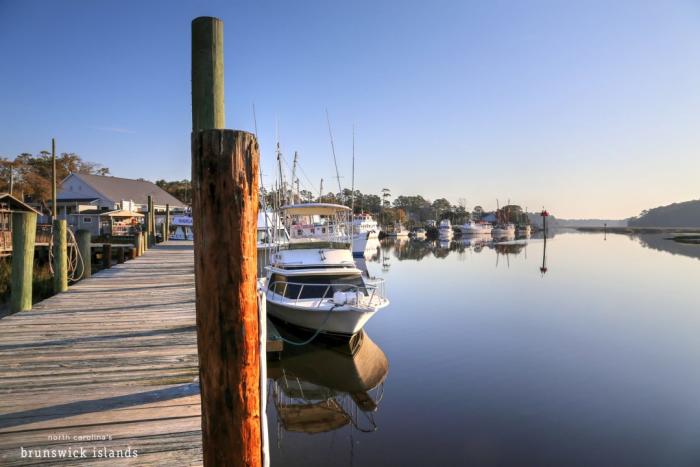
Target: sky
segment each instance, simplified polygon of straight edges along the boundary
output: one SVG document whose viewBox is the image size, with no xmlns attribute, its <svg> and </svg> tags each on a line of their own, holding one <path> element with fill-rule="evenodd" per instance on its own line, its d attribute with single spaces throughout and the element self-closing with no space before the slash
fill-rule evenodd
<svg viewBox="0 0 700 467">
<path fill-rule="evenodd" d="M 395 195 L 419 195 L 492 208 L 509 200 L 533 211 L 543 207 L 560 218 L 625 218 L 651 207 L 700 197 L 700 1 L 444 1 L 290 1 L 212 2 L 178 1 L 0 0 L 0 157 L 49 149 L 52 136 L 57 139 L 57 152 L 75 152 L 87 160 L 108 166 L 115 177 L 175 180 L 190 177 L 191 96 L 190 89 L 191 20 L 198 16 L 217 16 L 224 21 L 226 127 L 258 132 L 265 184 L 274 182 L 276 140 L 290 165 L 295 151 L 299 153 L 302 189 L 317 191 L 321 177 L 327 190 L 338 191 L 325 111 L 329 113 L 343 188 L 351 187 L 353 134 L 355 127 L 356 189 L 377 195 L 385 186 Z"/>
</svg>

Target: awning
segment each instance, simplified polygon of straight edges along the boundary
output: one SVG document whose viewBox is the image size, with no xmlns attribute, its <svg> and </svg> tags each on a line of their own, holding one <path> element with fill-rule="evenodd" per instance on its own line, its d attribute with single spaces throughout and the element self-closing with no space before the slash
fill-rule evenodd
<svg viewBox="0 0 700 467">
<path fill-rule="evenodd" d="M 296 204 L 284 206 L 280 208 L 285 214 L 292 215 L 333 215 L 339 212 L 350 211 L 349 207 L 343 205 L 328 203 L 304 203 L 300 204 Z"/>
<path fill-rule="evenodd" d="M 115 211 L 107 212 L 99 215 L 102 215 L 100 216 L 115 217 L 144 217 L 144 214 L 136 212 L 125 210 L 119 210 Z"/>
</svg>

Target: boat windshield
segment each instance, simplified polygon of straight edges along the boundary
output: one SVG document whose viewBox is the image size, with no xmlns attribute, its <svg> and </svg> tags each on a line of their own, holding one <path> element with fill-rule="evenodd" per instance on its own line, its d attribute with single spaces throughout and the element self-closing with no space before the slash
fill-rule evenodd
<svg viewBox="0 0 700 467">
<path fill-rule="evenodd" d="M 288 298 L 298 299 L 320 298 L 324 297 L 329 298 L 333 296 L 333 293 L 340 291 L 358 291 L 368 294 L 360 274 L 346 274 L 295 276 L 289 277 L 279 274 L 273 274 L 270 280 L 270 284 L 269 289 L 273 292 Z"/>
<path fill-rule="evenodd" d="M 310 243 L 323 242 L 339 243 L 349 245 L 351 241 L 351 230 L 350 209 L 345 206 L 339 205 L 319 203 L 311 203 L 285 206 L 281 210 L 282 223 L 289 233 L 289 242 L 306 244 Z"/>
</svg>

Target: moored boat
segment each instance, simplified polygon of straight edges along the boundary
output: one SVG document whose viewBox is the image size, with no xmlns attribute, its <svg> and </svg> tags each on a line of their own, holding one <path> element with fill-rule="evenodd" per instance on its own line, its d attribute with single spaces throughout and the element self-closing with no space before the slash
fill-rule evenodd
<svg viewBox="0 0 700 467">
<path fill-rule="evenodd" d="M 387 236 L 389 237 L 406 238 L 409 236 L 409 231 L 400 223 L 395 223 L 392 229 L 387 232 Z"/>
<path fill-rule="evenodd" d="M 321 333 L 349 336 L 359 332 L 365 324 L 378 310 L 387 306 L 389 302 L 385 296 L 383 280 L 363 278 L 361 270 L 356 267 L 351 250 L 350 219 L 350 209 L 345 206 L 325 203 L 284 205 L 280 210 L 281 218 L 290 235 L 288 243 L 279 245 L 279 251 L 272 255 L 267 277 L 267 313 L 285 322 Z M 309 232 L 313 224 L 313 235 Z"/>
<path fill-rule="evenodd" d="M 354 216 L 352 227 L 352 252 L 354 256 L 362 257 L 369 251 L 378 246 L 378 241 L 379 227 L 377 223 L 370 214 L 365 213 Z"/>
<path fill-rule="evenodd" d="M 439 225 L 439 240 L 448 240 L 452 239 L 453 235 L 454 235 L 451 223 L 449 219 L 443 219 Z"/>
<path fill-rule="evenodd" d="M 493 228 L 490 223 L 469 221 L 459 227 L 463 235 L 483 235 L 490 234 Z"/>
</svg>

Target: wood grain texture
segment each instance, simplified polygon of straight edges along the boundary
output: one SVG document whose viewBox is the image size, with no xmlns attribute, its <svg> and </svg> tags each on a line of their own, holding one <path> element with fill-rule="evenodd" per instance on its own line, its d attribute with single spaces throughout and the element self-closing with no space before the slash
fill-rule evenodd
<svg viewBox="0 0 700 467">
<path fill-rule="evenodd" d="M 13 252 L 11 266 L 11 287 L 10 308 L 12 312 L 28 310 L 32 309 L 32 293 L 33 271 L 37 215 L 32 212 L 13 212 L 12 217 L 12 240 Z"/>
<path fill-rule="evenodd" d="M 204 459 L 205 465 L 257 466 L 261 464 L 261 450 L 259 380 L 260 365 L 256 284 L 257 262 L 256 232 L 257 228 L 259 173 L 259 150 L 255 136 L 247 132 L 230 130 L 206 130 L 192 134 L 192 174 L 195 247 L 195 270 L 198 348 L 200 359 L 200 380 L 202 395 L 202 420 Z"/>
<path fill-rule="evenodd" d="M 39 449 L 70 446 L 87 448 L 138 449 L 140 457 L 129 459 L 129 465 L 200 465 L 202 460 L 200 406 L 195 325 L 193 253 L 191 242 L 173 242 L 158 245 L 139 258 L 96 273 L 90 278 L 78 282 L 67 291 L 36 304 L 33 310 L 19 313 L 0 319 L 0 465 L 40 465 L 40 460 L 20 459 L 20 447 Z M 72 441 L 50 440 L 48 436 L 58 433 L 79 434 L 100 433 L 112 435 L 112 441 Z M 101 459 L 87 459 L 87 464 L 96 463 Z M 114 460 L 109 465 L 125 464 Z"/>
<path fill-rule="evenodd" d="M 68 290 L 68 269 L 67 246 L 67 220 L 53 220 L 53 269 L 54 275 L 53 280 L 54 292 L 59 293 Z"/>
</svg>

